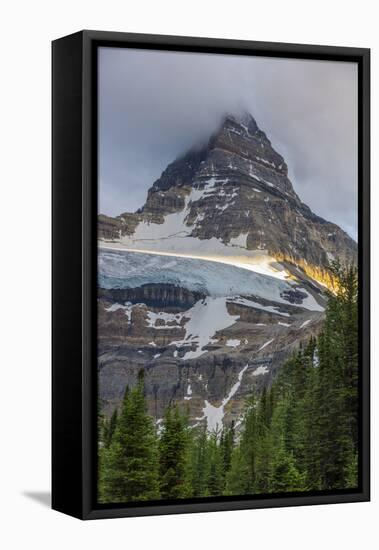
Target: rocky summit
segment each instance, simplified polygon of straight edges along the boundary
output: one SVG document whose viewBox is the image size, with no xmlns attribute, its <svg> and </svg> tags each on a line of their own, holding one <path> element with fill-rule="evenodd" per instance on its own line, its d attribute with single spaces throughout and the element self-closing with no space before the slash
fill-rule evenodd
<svg viewBox="0 0 379 550">
<path fill-rule="evenodd" d="M 356 263 L 357 245 L 340 227 L 317 216 L 298 198 L 288 177 L 288 168 L 282 156 L 274 150 L 268 138 L 250 114 L 226 115 L 205 146 L 192 150 L 169 165 L 149 190 L 145 205 L 135 213 L 123 213 L 114 218 L 100 214 L 98 219 L 99 255 L 98 333 L 99 337 L 98 356 L 100 400 L 106 415 L 119 406 L 126 385 L 133 386 L 140 368 L 144 369 L 149 410 L 159 426 L 166 406 L 175 402 L 188 409 L 192 424 L 206 423 L 209 430 L 241 419 L 246 397 L 269 384 L 285 360 L 298 346 L 320 331 L 324 316 L 326 286 L 331 286 L 330 265 L 335 259 L 345 263 Z"/>
</svg>

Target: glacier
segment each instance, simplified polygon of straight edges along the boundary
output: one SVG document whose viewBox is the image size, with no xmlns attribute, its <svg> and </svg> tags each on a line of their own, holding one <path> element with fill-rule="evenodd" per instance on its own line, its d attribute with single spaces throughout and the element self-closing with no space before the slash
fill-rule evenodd
<svg viewBox="0 0 379 550">
<path fill-rule="evenodd" d="M 295 287 L 300 290 L 299 286 L 294 280 L 285 280 L 250 270 L 234 265 L 221 263 L 216 261 L 178 256 L 109 249 L 102 247 L 98 251 L 98 287 L 105 289 L 121 289 L 134 288 L 148 284 L 170 284 L 181 287 L 213 297 L 238 297 L 242 295 L 252 296 L 280 304 L 292 305 L 283 293 L 287 292 Z M 309 292 L 301 288 L 306 296 L 299 306 L 312 311 L 323 311 L 322 307 Z"/>
</svg>

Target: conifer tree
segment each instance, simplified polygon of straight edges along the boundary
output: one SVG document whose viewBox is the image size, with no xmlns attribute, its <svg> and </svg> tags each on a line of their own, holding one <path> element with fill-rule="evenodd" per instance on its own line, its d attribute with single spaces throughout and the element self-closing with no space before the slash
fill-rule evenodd
<svg viewBox="0 0 379 550">
<path fill-rule="evenodd" d="M 131 391 L 126 391 L 116 429 L 109 447 L 104 454 L 101 471 L 100 482 L 100 498 L 102 502 L 124 502 L 140 500 L 151 500 L 159 497 L 157 441 L 152 419 L 147 413 L 144 395 L 144 386 L 143 371 L 139 375 L 137 385 Z"/>
<path fill-rule="evenodd" d="M 109 421 L 105 420 L 104 424 L 103 433 L 103 440 L 105 448 L 109 448 L 112 438 L 116 428 L 117 423 L 118 413 L 117 409 L 116 408 L 113 412 Z"/>
<path fill-rule="evenodd" d="M 269 492 L 270 486 L 270 481 L 272 470 L 273 446 L 271 427 L 271 423 L 273 411 L 272 406 L 271 391 L 264 388 L 258 403 L 256 418 L 256 432 L 258 436 L 255 446 L 255 465 L 256 467 L 254 485 L 256 493 L 265 493 Z"/>
<path fill-rule="evenodd" d="M 165 414 L 162 432 L 160 438 L 159 444 L 160 464 L 160 490 L 162 498 L 170 499 L 181 498 L 187 496 L 189 492 L 186 465 L 186 453 L 188 442 L 186 419 L 180 412 L 177 406 L 173 407 L 169 406 Z"/>
<path fill-rule="evenodd" d="M 270 482 L 270 492 L 274 492 L 276 493 L 297 491 L 301 490 L 302 482 L 301 476 L 295 465 L 295 462 L 291 453 L 287 453 L 282 445 L 278 450 L 277 448 L 273 460 L 272 475 Z"/>
<path fill-rule="evenodd" d="M 222 450 L 223 463 L 223 467 L 224 477 L 225 477 L 227 473 L 230 469 L 231 465 L 232 454 L 235 443 L 235 424 L 233 420 L 229 427 L 225 427 L 222 432 L 220 441 L 220 445 Z"/>
<path fill-rule="evenodd" d="M 258 401 L 254 395 L 248 400 L 243 420 L 239 444 L 235 447 L 232 453 L 230 469 L 226 476 L 226 483 L 225 492 L 230 495 L 237 494 L 254 494 L 256 489 L 257 467 L 257 454 L 259 438 L 257 414 L 257 407 Z"/>
<path fill-rule="evenodd" d="M 207 492 L 207 476 L 208 472 L 207 457 L 207 432 L 206 427 L 200 427 L 198 428 L 194 428 L 190 451 L 190 463 L 191 463 L 189 476 L 190 478 L 191 492 L 191 496 L 197 497 L 206 496 Z"/>
<path fill-rule="evenodd" d="M 224 489 L 224 473 L 223 450 L 219 442 L 218 432 L 214 432 L 210 434 L 207 443 L 207 450 L 206 454 L 207 460 L 207 487 L 206 494 L 210 496 L 217 496 L 222 494 Z"/>
<path fill-rule="evenodd" d="M 253 494 L 253 491 L 251 487 L 251 472 L 249 467 L 247 454 L 239 445 L 233 450 L 230 469 L 227 473 L 224 493 L 227 495 L 236 495 Z"/>
<path fill-rule="evenodd" d="M 333 268 L 333 280 L 336 284 L 334 293 L 329 296 L 323 328 L 318 338 L 312 337 L 284 364 L 275 380 L 258 396 L 252 395 L 247 404 L 241 428 L 236 435 L 234 424 L 218 433 L 208 433 L 206 427 L 189 428 L 187 418 L 175 407 L 169 407 L 166 412 L 158 444 L 152 420 L 147 414 L 143 390 L 143 375 L 139 377 L 138 385 L 130 391 L 126 390 L 120 414 L 116 410 L 108 422 L 99 412 L 99 488 L 101 502 L 121 502 L 162 498 L 173 499 L 187 497 L 279 493 L 313 490 L 354 488 L 358 483 L 358 281 L 356 268 L 342 269 L 337 263 Z"/>
</svg>

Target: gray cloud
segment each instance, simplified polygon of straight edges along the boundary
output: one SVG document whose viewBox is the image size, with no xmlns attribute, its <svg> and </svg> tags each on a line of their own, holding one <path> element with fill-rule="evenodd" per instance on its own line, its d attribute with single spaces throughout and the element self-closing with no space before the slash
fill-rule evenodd
<svg viewBox="0 0 379 550">
<path fill-rule="evenodd" d="M 101 48 L 99 66 L 99 209 L 110 216 L 126 211 L 134 211 L 144 203 L 147 190 L 170 162 L 194 144 L 205 141 L 216 127 L 224 113 L 248 109 L 288 164 L 290 178 L 298 195 L 314 212 L 339 225 L 356 239 L 357 233 L 357 66 L 352 63 L 344 63 L 267 58 L 150 51 L 115 48 Z"/>
</svg>

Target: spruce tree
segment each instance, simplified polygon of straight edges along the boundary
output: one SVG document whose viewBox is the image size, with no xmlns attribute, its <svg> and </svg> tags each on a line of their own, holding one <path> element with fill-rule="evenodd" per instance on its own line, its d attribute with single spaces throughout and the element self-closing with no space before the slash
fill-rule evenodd
<svg viewBox="0 0 379 550">
<path fill-rule="evenodd" d="M 225 492 L 230 495 L 239 494 L 254 494 L 256 489 L 257 469 L 257 462 L 259 442 L 259 437 L 257 413 L 257 407 L 258 401 L 254 395 L 248 400 L 241 428 L 239 444 L 234 448 L 232 453 L 230 469 L 226 476 L 226 481 Z"/>
<path fill-rule="evenodd" d="M 358 343 L 357 328 L 357 273 L 355 268 L 343 269 L 336 263 L 334 267 L 335 278 L 338 282 L 335 293 L 330 295 L 327 306 L 325 323 L 317 344 L 319 358 L 317 370 L 317 383 L 314 395 L 316 401 L 314 421 L 315 457 L 319 471 L 319 488 L 324 489 L 343 489 L 352 481 L 351 466 L 357 449 L 358 427 L 357 405 L 358 401 L 358 356 L 357 347 Z"/>
<path fill-rule="evenodd" d="M 136 386 L 125 394 L 120 415 L 109 448 L 104 454 L 102 462 L 100 481 L 100 502 L 126 502 L 159 498 L 158 465 L 158 459 L 156 435 L 153 425 L 153 420 L 147 413 L 144 392 L 144 385 L 143 372 L 140 372 Z"/>
<path fill-rule="evenodd" d="M 189 451 L 190 462 L 189 475 L 191 490 L 190 489 L 191 496 L 197 497 L 206 496 L 207 492 L 207 476 L 208 472 L 207 457 L 207 428 L 202 426 L 203 427 L 197 427 L 192 430 L 192 434 L 191 443 Z"/>
<path fill-rule="evenodd" d="M 273 411 L 272 406 L 271 391 L 264 388 L 258 403 L 256 419 L 256 432 L 258 436 L 255 446 L 255 477 L 254 484 L 255 492 L 260 493 L 265 493 L 269 492 L 270 486 L 270 481 L 272 470 L 273 444 L 271 426 Z"/>
<path fill-rule="evenodd" d="M 231 466 L 232 454 L 235 443 L 235 424 L 233 420 L 229 427 L 225 427 L 222 432 L 220 441 L 220 445 L 222 450 L 223 463 L 223 467 L 224 477 L 225 477 Z"/>
<path fill-rule="evenodd" d="M 159 442 L 160 468 L 160 490 L 162 498 L 171 499 L 186 497 L 189 493 L 186 464 L 186 452 L 188 443 L 187 424 L 186 419 L 180 412 L 177 406 L 173 407 L 169 406 L 164 417 L 163 427 Z"/>
<path fill-rule="evenodd" d="M 219 442 L 218 433 L 214 431 L 209 437 L 207 443 L 207 451 L 206 455 L 207 459 L 207 489 L 206 494 L 210 496 L 218 496 L 222 494 L 224 490 L 224 473 L 223 450 Z"/>
<path fill-rule="evenodd" d="M 292 492 L 301 490 L 302 484 L 302 479 L 300 474 L 295 465 L 295 462 L 291 453 L 287 453 L 282 445 L 278 450 L 277 448 L 273 459 L 272 474 L 270 481 L 270 492 L 280 493 L 283 492 Z"/>
<path fill-rule="evenodd" d="M 116 428 L 117 423 L 118 413 L 117 409 L 115 409 L 112 414 L 110 419 L 104 421 L 103 436 L 104 447 L 108 449 L 110 445 L 112 438 Z"/>
</svg>

